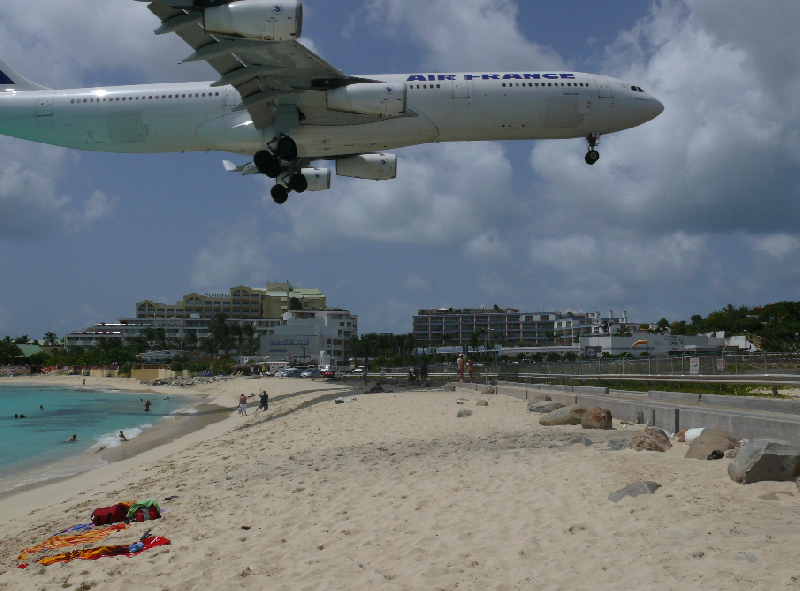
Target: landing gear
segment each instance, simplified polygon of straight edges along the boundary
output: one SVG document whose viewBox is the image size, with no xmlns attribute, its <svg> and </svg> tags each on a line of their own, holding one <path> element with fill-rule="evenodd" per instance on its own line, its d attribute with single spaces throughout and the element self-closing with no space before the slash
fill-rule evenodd
<svg viewBox="0 0 800 591">
<path fill-rule="evenodd" d="M 276 204 L 284 204 L 288 199 L 289 190 L 281 184 L 276 184 L 271 190 L 271 195 Z"/>
<path fill-rule="evenodd" d="M 308 187 L 308 182 L 304 175 L 297 173 L 299 174 L 293 174 L 288 180 L 288 188 L 298 193 L 303 193 Z"/>
<path fill-rule="evenodd" d="M 254 155 L 253 161 L 259 172 L 270 178 L 277 178 L 281 171 L 281 165 L 279 159 L 269 152 L 265 150 L 261 150 Z"/>
<path fill-rule="evenodd" d="M 599 152 L 596 149 L 599 143 L 600 133 L 598 132 L 594 132 L 587 136 L 588 150 L 585 157 L 585 162 L 589 165 L 593 165 L 599 160 L 600 156 Z"/>
<path fill-rule="evenodd" d="M 298 154 L 297 146 L 294 140 L 288 136 L 282 136 L 275 142 L 275 154 L 281 159 L 287 161 L 292 161 L 296 159 Z"/>
</svg>

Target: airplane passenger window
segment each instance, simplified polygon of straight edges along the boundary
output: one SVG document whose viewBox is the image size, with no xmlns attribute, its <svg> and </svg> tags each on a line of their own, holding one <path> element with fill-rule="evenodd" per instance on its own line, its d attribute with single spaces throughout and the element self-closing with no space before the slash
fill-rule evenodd
<svg viewBox="0 0 800 591">
<path fill-rule="evenodd" d="M 506 87 L 506 83 L 502 83 L 502 87 Z"/>
<path fill-rule="evenodd" d="M 72 99 L 71 102 L 73 104 L 76 102 L 74 101 L 76 100 Z"/>
<path fill-rule="evenodd" d="M 182 98 L 186 98 L 186 95 L 184 94 L 183 93 Z"/>
<path fill-rule="evenodd" d="M 438 84 L 436 85 L 437 89 L 439 89 L 442 87 L 440 86 L 442 85 Z"/>
<path fill-rule="evenodd" d="M 216 91 L 215 96 L 219 96 L 219 92 L 217 92 Z"/>
<path fill-rule="evenodd" d="M 206 96 L 205 93 L 202 93 L 202 97 L 205 97 Z"/>
<path fill-rule="evenodd" d="M 83 99 L 83 103 L 87 103 L 88 102 L 87 99 Z"/>
</svg>

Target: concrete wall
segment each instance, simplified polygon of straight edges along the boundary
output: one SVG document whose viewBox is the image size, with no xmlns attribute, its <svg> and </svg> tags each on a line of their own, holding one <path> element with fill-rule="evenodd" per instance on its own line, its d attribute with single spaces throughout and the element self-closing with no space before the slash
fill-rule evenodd
<svg viewBox="0 0 800 591">
<path fill-rule="evenodd" d="M 635 423 L 641 414 L 645 422 L 673 433 L 687 428 L 714 428 L 725 429 L 737 439 L 775 438 L 789 441 L 800 442 L 800 402 L 788 400 L 652 391 L 646 394 L 633 392 L 566 386 L 556 386 L 500 383 L 495 388 L 495 393 L 514 397 L 524 400 L 542 400 L 549 395 L 552 399 L 565 405 L 582 404 L 588 408 L 600 407 L 609 409 L 615 419 Z M 481 392 L 485 384 L 464 384 L 460 385 Z"/>
<path fill-rule="evenodd" d="M 117 378 L 119 373 L 118 370 L 110 370 L 94 369 L 89 371 L 89 375 L 92 377 Z"/>
<path fill-rule="evenodd" d="M 186 370 L 179 372 L 163 369 L 133 369 L 131 372 L 131 378 L 138 379 L 142 381 L 151 381 L 157 379 L 168 379 L 178 377 L 188 378 L 194 376 L 195 374 Z"/>
</svg>

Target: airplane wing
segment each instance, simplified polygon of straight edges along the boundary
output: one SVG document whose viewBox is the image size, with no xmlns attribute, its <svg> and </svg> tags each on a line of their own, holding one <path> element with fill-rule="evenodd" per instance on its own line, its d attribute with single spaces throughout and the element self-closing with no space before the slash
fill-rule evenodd
<svg viewBox="0 0 800 591">
<path fill-rule="evenodd" d="M 226 37 L 207 33 L 203 26 L 203 6 L 207 3 L 201 0 L 136 0 L 150 3 L 148 7 L 161 21 L 161 26 L 154 31 L 158 35 L 174 32 L 195 50 L 183 62 L 206 61 L 222 76 L 212 85 L 217 86 L 233 85 L 242 97 L 242 102 L 235 107 L 235 111 L 248 111 L 257 130 L 266 127 L 274 121 L 274 102 L 280 97 L 311 90 L 326 90 L 368 80 L 347 76 L 295 40 L 263 41 L 258 39 Z M 229 4 L 234 0 L 212 0 L 214 7 Z"/>
</svg>

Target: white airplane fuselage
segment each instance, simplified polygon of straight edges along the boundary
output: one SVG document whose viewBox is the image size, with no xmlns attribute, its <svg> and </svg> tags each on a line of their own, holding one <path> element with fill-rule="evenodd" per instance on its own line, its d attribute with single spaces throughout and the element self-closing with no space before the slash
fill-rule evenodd
<svg viewBox="0 0 800 591">
<path fill-rule="evenodd" d="M 660 102 L 647 93 L 620 80 L 597 75 L 559 72 L 504 79 L 507 74 L 405 75 L 369 76 L 371 80 L 408 85 L 408 117 L 386 118 L 326 112 L 326 92 L 301 92 L 292 102 L 303 115 L 298 123 L 285 131 L 296 141 L 300 158 L 323 159 L 339 155 L 379 151 L 432 142 L 563 139 L 582 138 L 593 133 L 607 134 L 638 126 L 656 117 L 664 110 Z M 157 153 L 195 151 L 222 151 L 251 156 L 276 136 L 273 127 L 256 130 L 247 112 L 232 112 L 241 99 L 233 87 L 211 87 L 211 83 L 177 83 L 66 90 L 14 91 L 0 92 L 0 134 L 32 141 L 83 150 L 128 153 Z"/>
</svg>

